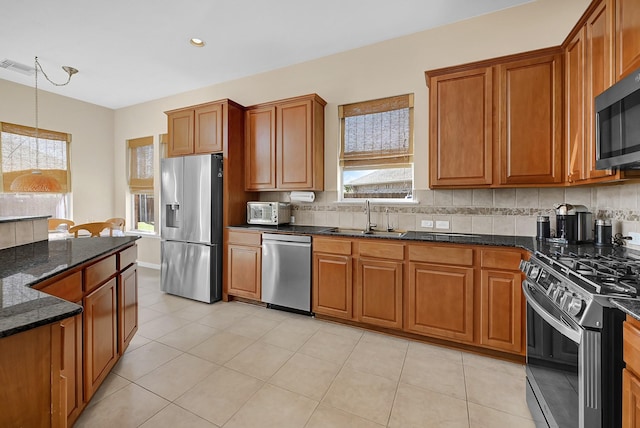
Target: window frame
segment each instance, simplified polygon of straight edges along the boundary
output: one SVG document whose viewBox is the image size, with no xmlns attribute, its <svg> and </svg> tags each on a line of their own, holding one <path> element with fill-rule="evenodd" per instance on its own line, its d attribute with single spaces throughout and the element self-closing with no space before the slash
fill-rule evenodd
<svg viewBox="0 0 640 428">
<path fill-rule="evenodd" d="M 155 177 L 156 173 L 155 169 L 155 145 L 153 136 L 146 136 L 127 140 L 127 180 L 131 206 L 129 223 L 132 231 L 149 234 L 157 234 L 157 212 L 155 192 Z M 146 230 L 138 228 L 138 221 L 136 208 L 136 198 L 140 195 L 150 195 L 153 199 L 153 207 L 154 227 L 153 231 Z M 152 173 L 150 178 L 141 178 L 137 176 L 137 172 L 135 168 L 137 157 L 136 148 L 151 146 L 151 163 Z"/>
</svg>

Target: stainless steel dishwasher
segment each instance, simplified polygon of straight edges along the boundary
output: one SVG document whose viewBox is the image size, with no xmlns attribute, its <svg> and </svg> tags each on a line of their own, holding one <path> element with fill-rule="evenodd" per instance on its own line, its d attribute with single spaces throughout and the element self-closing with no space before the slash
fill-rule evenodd
<svg viewBox="0 0 640 428">
<path fill-rule="evenodd" d="M 262 238 L 262 300 L 270 306 L 293 309 L 311 313 L 311 236 L 263 233 Z"/>
</svg>

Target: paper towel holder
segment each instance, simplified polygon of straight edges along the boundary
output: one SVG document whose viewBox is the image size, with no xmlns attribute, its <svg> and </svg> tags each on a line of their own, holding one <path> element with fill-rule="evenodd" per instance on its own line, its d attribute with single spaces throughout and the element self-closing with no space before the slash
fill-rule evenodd
<svg viewBox="0 0 640 428">
<path fill-rule="evenodd" d="M 293 191 L 291 192 L 290 193 L 290 198 L 291 202 L 314 202 L 315 198 L 315 193 L 313 192 L 299 191 Z"/>
</svg>

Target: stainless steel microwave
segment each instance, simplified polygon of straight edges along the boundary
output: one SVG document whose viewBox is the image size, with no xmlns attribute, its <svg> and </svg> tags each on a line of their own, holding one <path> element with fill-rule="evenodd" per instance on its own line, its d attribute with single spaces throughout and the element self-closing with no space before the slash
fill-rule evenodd
<svg viewBox="0 0 640 428">
<path fill-rule="evenodd" d="M 289 223 L 291 219 L 290 204 L 285 202 L 247 202 L 247 223 L 251 224 L 272 225 L 285 224 Z"/>
<path fill-rule="evenodd" d="M 596 169 L 602 169 L 618 168 L 622 170 L 633 169 L 640 169 L 640 68 L 599 95 L 595 99 L 596 123 Z"/>
</svg>

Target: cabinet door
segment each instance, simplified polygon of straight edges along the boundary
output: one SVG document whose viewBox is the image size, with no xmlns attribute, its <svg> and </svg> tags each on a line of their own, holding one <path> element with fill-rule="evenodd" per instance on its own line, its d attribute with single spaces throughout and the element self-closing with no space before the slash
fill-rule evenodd
<svg viewBox="0 0 640 428">
<path fill-rule="evenodd" d="M 84 358 L 85 402 L 88 402 L 117 361 L 118 357 L 118 341 L 117 318 L 118 313 L 117 298 L 117 282 L 115 277 L 85 297 L 84 302 L 84 345 Z"/>
<path fill-rule="evenodd" d="M 585 71 L 585 28 L 582 28 L 565 48 L 565 100 L 566 118 L 565 131 L 568 150 L 566 154 L 567 179 L 569 183 L 580 181 L 588 178 L 585 155 L 585 129 L 584 125 L 585 115 L 585 105 L 584 101 L 585 87 L 584 77 Z"/>
<path fill-rule="evenodd" d="M 635 70 L 640 66 L 640 9 L 637 0 L 615 0 L 616 16 L 616 69 L 617 81 L 622 79 Z"/>
<path fill-rule="evenodd" d="M 82 363 L 82 313 L 73 317 L 65 319 L 61 323 L 62 356 L 61 361 L 61 374 L 63 390 L 63 401 L 66 396 L 66 421 L 68 426 L 72 426 L 74 422 L 80 414 L 83 407 Z"/>
<path fill-rule="evenodd" d="M 633 373 L 626 369 L 624 369 L 622 379 L 623 386 L 622 421 L 622 428 L 640 428 L 640 381 Z"/>
<path fill-rule="evenodd" d="M 246 190 L 267 190 L 276 188 L 276 137 L 275 133 L 276 125 L 276 111 L 275 107 L 269 107 L 249 110 L 246 113 L 245 158 L 245 182 Z"/>
<path fill-rule="evenodd" d="M 282 104 L 277 107 L 277 131 L 276 142 L 277 164 L 276 168 L 277 174 L 277 188 L 284 190 L 312 189 L 314 184 L 313 180 L 314 166 L 314 145 L 312 129 L 313 121 L 313 108 L 311 99 Z"/>
<path fill-rule="evenodd" d="M 312 306 L 315 313 L 346 319 L 353 319 L 352 257 L 344 255 L 321 254 L 315 253 L 313 260 L 313 289 Z"/>
<path fill-rule="evenodd" d="M 613 14 L 611 0 L 603 0 L 596 10 L 591 14 L 586 23 L 586 92 L 585 113 L 587 129 L 586 133 L 587 143 L 587 164 L 589 168 L 589 178 L 599 178 L 614 175 L 613 170 L 596 170 L 596 131 L 594 98 L 608 88 L 614 83 L 613 37 L 612 33 L 613 23 Z"/>
<path fill-rule="evenodd" d="M 199 154 L 207 153 L 222 152 L 223 148 L 223 104 L 214 104 L 195 109 L 195 126 L 194 153 Z"/>
<path fill-rule="evenodd" d="M 479 186 L 492 184 L 493 113 L 492 76 L 492 67 L 484 67 L 478 69 L 438 76 L 429 79 L 430 103 L 430 151 L 429 155 L 430 187 L 449 186 Z"/>
<path fill-rule="evenodd" d="M 228 294 L 257 300 L 261 300 L 261 247 L 244 246 L 229 244 L 227 258 L 228 284 Z"/>
<path fill-rule="evenodd" d="M 137 265 L 134 264 L 120 274 L 118 282 L 118 304 L 119 308 L 118 312 L 119 330 L 119 352 L 121 356 L 125 351 L 138 329 L 138 304 L 137 281 Z"/>
<path fill-rule="evenodd" d="M 473 268 L 469 268 L 454 266 L 411 262 L 409 266 L 409 283 L 407 305 L 407 322 L 405 326 L 405 330 L 416 333 L 470 343 L 473 342 L 473 293 Z"/>
<path fill-rule="evenodd" d="M 562 63 L 560 55 L 546 55 L 541 57 L 511 62 L 498 66 L 500 83 L 499 110 L 500 123 L 499 132 L 500 184 L 550 184 L 563 182 L 562 169 Z"/>
<path fill-rule="evenodd" d="M 483 269 L 481 282 L 480 335 L 480 344 L 495 349 L 523 354 L 523 326 L 521 276 L 519 272 L 513 272 Z"/>
<path fill-rule="evenodd" d="M 402 328 L 402 262 L 364 258 L 358 259 L 357 282 L 357 319 L 362 322 L 389 328 Z"/>
<path fill-rule="evenodd" d="M 194 149 L 194 111 L 190 109 L 188 110 L 183 110 L 171 113 L 168 114 L 168 132 L 169 136 L 168 153 L 168 157 L 192 154 Z"/>
</svg>

